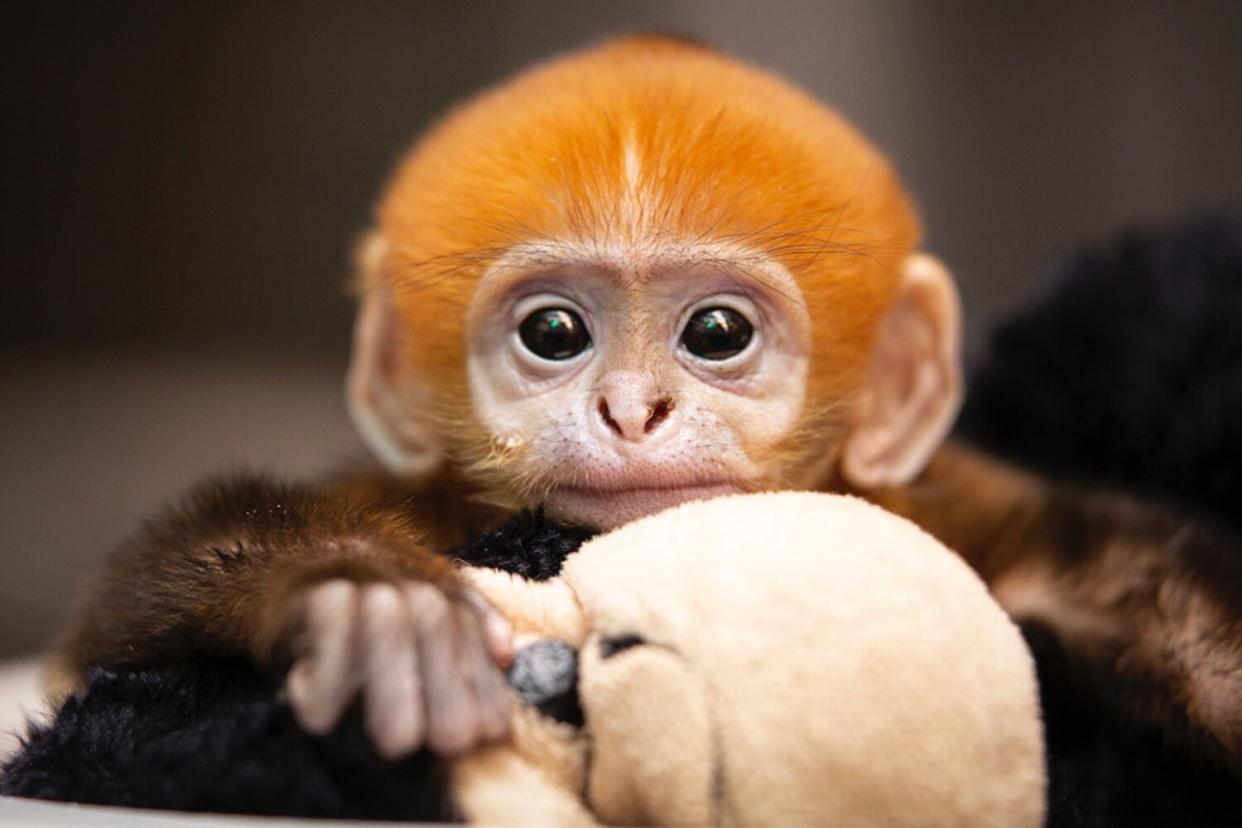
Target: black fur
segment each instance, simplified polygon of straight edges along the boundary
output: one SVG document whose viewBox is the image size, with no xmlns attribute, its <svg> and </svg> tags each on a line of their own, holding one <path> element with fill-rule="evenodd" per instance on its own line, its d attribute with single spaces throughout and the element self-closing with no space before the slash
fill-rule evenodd
<svg viewBox="0 0 1242 828">
<path fill-rule="evenodd" d="M 373 751 L 356 716 L 347 718 L 334 733 L 320 739 L 300 730 L 287 706 L 275 699 L 275 686 L 244 661 L 202 660 L 143 670 L 96 671 L 87 694 L 68 700 L 51 726 L 32 726 L 23 750 L 7 764 L 0 779 L 0 794 L 86 803 L 197 811 L 346 818 L 377 818 L 442 821 L 453 818 L 444 777 L 430 754 L 422 753 L 399 763 L 384 762 Z"/>
<path fill-rule="evenodd" d="M 1050 634 L 1034 626 L 1022 629 L 1036 659 L 1045 725 L 1049 785 L 1048 828 L 1111 828 L 1115 826 L 1143 826 L 1147 828 L 1183 826 L 1242 826 L 1242 784 L 1230 771 L 1199 755 L 1189 755 L 1167 743 L 1166 735 L 1152 727 L 1138 727 L 1120 718 L 1082 682 L 1082 666 L 1071 663 Z"/>
<path fill-rule="evenodd" d="M 471 565 L 501 569 L 535 581 L 547 580 L 559 574 L 563 560 L 595 533 L 591 530 L 554 524 L 546 521 L 541 510 L 536 512 L 524 512 L 497 530 L 487 534 L 453 551 L 451 557 Z"/>
<path fill-rule="evenodd" d="M 970 394 L 958 426 L 961 433 L 984 447 L 1056 475 L 1117 485 L 1211 511 L 1242 527 L 1242 210 L 1209 217 L 1162 235 L 1131 233 L 1115 245 L 1083 255 L 1069 264 L 1052 293 L 996 330 L 985 357 L 969 378 Z"/>
</svg>

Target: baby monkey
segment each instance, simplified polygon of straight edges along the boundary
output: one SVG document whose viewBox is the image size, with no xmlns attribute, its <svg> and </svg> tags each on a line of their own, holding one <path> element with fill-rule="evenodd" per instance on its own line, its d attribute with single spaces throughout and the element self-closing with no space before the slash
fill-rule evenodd
<svg viewBox="0 0 1242 828">
<path fill-rule="evenodd" d="M 509 695 L 500 670 L 512 656 L 507 625 L 466 587 L 444 549 L 532 506 L 566 522 L 604 530 L 679 503 L 736 492 L 803 489 L 858 492 L 924 525 L 972 563 L 1016 619 L 1039 623 L 1062 644 L 1086 682 L 1127 714 L 1234 762 L 1242 750 L 1242 602 L 1238 542 L 1225 533 L 1121 496 L 1064 489 L 943 442 L 961 399 L 958 299 L 947 269 L 920 249 L 916 211 L 887 160 L 839 116 L 776 77 L 689 42 L 642 35 L 624 38 L 536 67 L 454 110 L 419 141 L 390 181 L 359 259 L 360 306 L 347 393 L 353 418 L 387 472 L 290 487 L 261 478 L 230 479 L 203 486 L 116 551 L 59 651 L 68 676 L 79 677 L 92 665 L 134 664 L 201 653 L 242 655 L 287 672 L 287 696 L 305 728 L 325 732 L 359 699 L 369 734 L 383 755 L 397 757 L 424 746 L 451 754 L 505 734 Z"/>
</svg>

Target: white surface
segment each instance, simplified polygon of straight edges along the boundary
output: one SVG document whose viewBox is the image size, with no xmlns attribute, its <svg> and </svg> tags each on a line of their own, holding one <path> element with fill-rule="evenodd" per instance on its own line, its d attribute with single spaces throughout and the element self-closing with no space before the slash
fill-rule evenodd
<svg viewBox="0 0 1242 828">
<path fill-rule="evenodd" d="M 6 797 L 0 797 L 0 825 L 21 828 L 28 826 L 120 826 L 138 828 L 151 828 L 155 826 L 183 826 L 187 828 L 238 828 L 245 825 L 259 825 L 265 828 L 281 828 L 285 826 L 324 828 L 358 828 L 395 823 L 387 823 L 372 821 L 347 821 L 307 820 L 245 816 L 203 815 L 46 802 Z"/>
</svg>

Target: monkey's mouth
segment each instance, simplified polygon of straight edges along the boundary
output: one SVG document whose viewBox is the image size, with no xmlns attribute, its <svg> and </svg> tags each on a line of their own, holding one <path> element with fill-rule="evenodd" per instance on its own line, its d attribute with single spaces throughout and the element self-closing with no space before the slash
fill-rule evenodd
<svg viewBox="0 0 1242 828">
<path fill-rule="evenodd" d="M 738 485 L 723 481 L 692 482 L 673 485 L 642 481 L 629 485 L 619 481 L 617 485 L 599 486 L 558 486 L 550 491 L 545 501 L 545 507 L 552 516 L 568 522 L 604 529 L 609 529 L 686 502 L 710 499 L 743 491 Z"/>
</svg>

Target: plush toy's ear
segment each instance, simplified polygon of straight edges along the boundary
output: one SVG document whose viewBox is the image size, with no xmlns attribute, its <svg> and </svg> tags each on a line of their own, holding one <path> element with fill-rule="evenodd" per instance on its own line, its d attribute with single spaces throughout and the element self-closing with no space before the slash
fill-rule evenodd
<svg viewBox="0 0 1242 828">
<path fill-rule="evenodd" d="M 383 271 L 388 251 L 387 242 L 377 233 L 372 233 L 360 247 L 358 256 L 360 305 L 354 328 L 352 359 L 347 379 L 346 394 L 348 409 L 361 437 L 375 455 L 390 471 L 403 476 L 425 475 L 435 469 L 443 458 L 443 448 L 437 435 L 426 420 L 425 407 L 430 391 L 405 360 L 401 337 L 404 333 L 392 302 L 392 284 Z"/>
<path fill-rule="evenodd" d="M 961 404 L 962 382 L 960 359 L 960 305 L 952 277 L 939 261 L 928 254 L 912 254 L 904 262 L 899 294 L 882 323 L 872 360 L 862 415 L 846 439 L 841 460 L 842 473 L 851 484 L 863 489 L 904 484 L 917 476 L 949 430 Z"/>
</svg>

